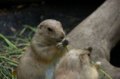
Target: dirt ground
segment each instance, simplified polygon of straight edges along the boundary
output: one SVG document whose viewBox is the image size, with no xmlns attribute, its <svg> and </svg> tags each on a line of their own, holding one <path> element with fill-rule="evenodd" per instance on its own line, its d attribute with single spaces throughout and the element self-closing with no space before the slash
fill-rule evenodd
<svg viewBox="0 0 120 79">
<path fill-rule="evenodd" d="M 87 17 L 100 6 L 103 2 L 94 3 L 90 2 L 74 3 L 75 4 L 70 3 L 66 3 L 62 2 L 61 3 L 57 2 L 58 3 L 46 2 L 43 2 L 39 3 L 32 3 L 26 4 L 28 3 L 20 4 L 14 4 L 7 6 L 9 5 L 0 6 L 0 33 L 6 36 L 10 36 L 15 34 L 15 33 L 19 32 L 23 29 L 23 25 L 29 25 L 35 27 L 42 21 L 46 19 L 55 19 L 61 22 L 66 33 L 68 33 L 77 25 Z M 118 61 L 117 63 L 117 58 L 119 58 L 119 51 L 120 44 L 119 44 L 115 46 L 118 46 L 114 48 L 111 53 L 111 62 L 114 65 L 118 67 L 120 67 L 120 63 Z M 116 56 L 113 52 L 115 51 L 118 52 L 118 53 Z M 26 31 L 24 34 L 24 36 L 26 36 L 28 35 Z M 1 38 L 0 41 L 2 41 Z"/>
</svg>

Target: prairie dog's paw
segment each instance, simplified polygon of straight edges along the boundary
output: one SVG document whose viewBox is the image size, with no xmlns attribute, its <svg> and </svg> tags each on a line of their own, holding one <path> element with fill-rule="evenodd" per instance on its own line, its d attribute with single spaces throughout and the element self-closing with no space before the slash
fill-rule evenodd
<svg viewBox="0 0 120 79">
<path fill-rule="evenodd" d="M 96 64 L 100 66 L 101 64 L 101 62 L 97 61 Z"/>
<path fill-rule="evenodd" d="M 68 45 L 69 44 L 68 37 L 67 39 L 63 39 L 62 41 L 57 44 L 57 47 L 61 49 Z"/>
<path fill-rule="evenodd" d="M 62 41 L 63 46 L 67 46 L 69 43 L 69 38 L 64 38 Z"/>
<path fill-rule="evenodd" d="M 101 64 L 101 62 L 97 61 L 94 65 L 95 68 L 98 69 L 100 68 Z"/>
<path fill-rule="evenodd" d="M 61 49 L 64 47 L 62 43 L 63 42 L 61 42 L 57 44 L 57 46 L 60 50 Z"/>
</svg>

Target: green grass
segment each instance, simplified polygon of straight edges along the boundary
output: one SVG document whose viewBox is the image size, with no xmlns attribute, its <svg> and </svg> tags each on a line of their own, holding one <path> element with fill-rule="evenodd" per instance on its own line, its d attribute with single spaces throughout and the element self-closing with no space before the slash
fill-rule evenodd
<svg viewBox="0 0 120 79">
<path fill-rule="evenodd" d="M 5 36 L 1 34 L 0 35 L 0 39 L 1 39 L 4 41 L 0 43 L 0 79 L 16 79 L 15 76 L 16 73 L 12 73 L 14 72 L 14 69 L 16 69 L 18 65 L 19 60 L 22 55 L 27 47 L 30 43 L 31 38 L 31 34 L 35 32 L 35 28 L 32 27 L 27 25 L 23 25 L 24 27 L 22 31 L 21 29 L 21 31 L 18 35 L 16 34 L 13 36 Z M 29 29 L 31 30 L 28 35 L 28 37 L 24 37 L 23 39 L 22 34 L 28 29 Z M 14 39 L 14 41 L 12 40 L 8 40 L 10 39 Z"/>
</svg>

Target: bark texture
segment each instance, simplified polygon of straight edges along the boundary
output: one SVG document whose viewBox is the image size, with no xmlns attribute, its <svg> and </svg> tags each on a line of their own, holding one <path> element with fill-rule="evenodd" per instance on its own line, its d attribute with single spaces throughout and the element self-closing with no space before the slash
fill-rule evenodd
<svg viewBox="0 0 120 79">
<path fill-rule="evenodd" d="M 120 69 L 113 66 L 109 63 L 110 59 L 110 54 L 111 48 L 115 45 L 118 40 L 120 40 L 120 0 L 106 0 L 100 7 L 87 18 L 72 30 L 72 31 L 66 36 L 70 38 L 70 42 L 69 49 L 78 48 L 83 48 L 91 46 L 93 48 L 91 56 L 92 56 L 92 59 L 94 62 L 99 61 L 102 63 L 101 68 L 114 79 L 120 79 Z M 100 72 L 100 76 L 102 77 L 103 73 Z M 107 77 L 103 78 L 106 79 L 110 79 Z"/>
</svg>

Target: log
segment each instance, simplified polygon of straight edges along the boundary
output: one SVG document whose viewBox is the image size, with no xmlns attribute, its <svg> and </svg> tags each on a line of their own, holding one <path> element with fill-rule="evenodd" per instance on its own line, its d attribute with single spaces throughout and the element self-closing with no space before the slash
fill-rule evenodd
<svg viewBox="0 0 120 79">
<path fill-rule="evenodd" d="M 92 60 L 92 61 L 97 62 L 95 61 L 100 61 L 102 65 L 101 66 L 102 69 L 109 75 L 114 79 L 120 79 L 120 69 L 110 64 L 110 52 L 113 47 L 120 39 L 120 0 L 106 0 L 100 7 L 87 18 L 73 29 L 67 36 L 69 39 L 70 37 L 70 45 L 68 46 L 69 50 L 75 48 L 85 48 L 91 46 L 93 48 L 91 56 Z M 100 77 L 104 76 L 102 75 L 104 74 L 100 72 Z M 107 77 L 103 78 L 106 79 L 110 79 Z"/>
</svg>

